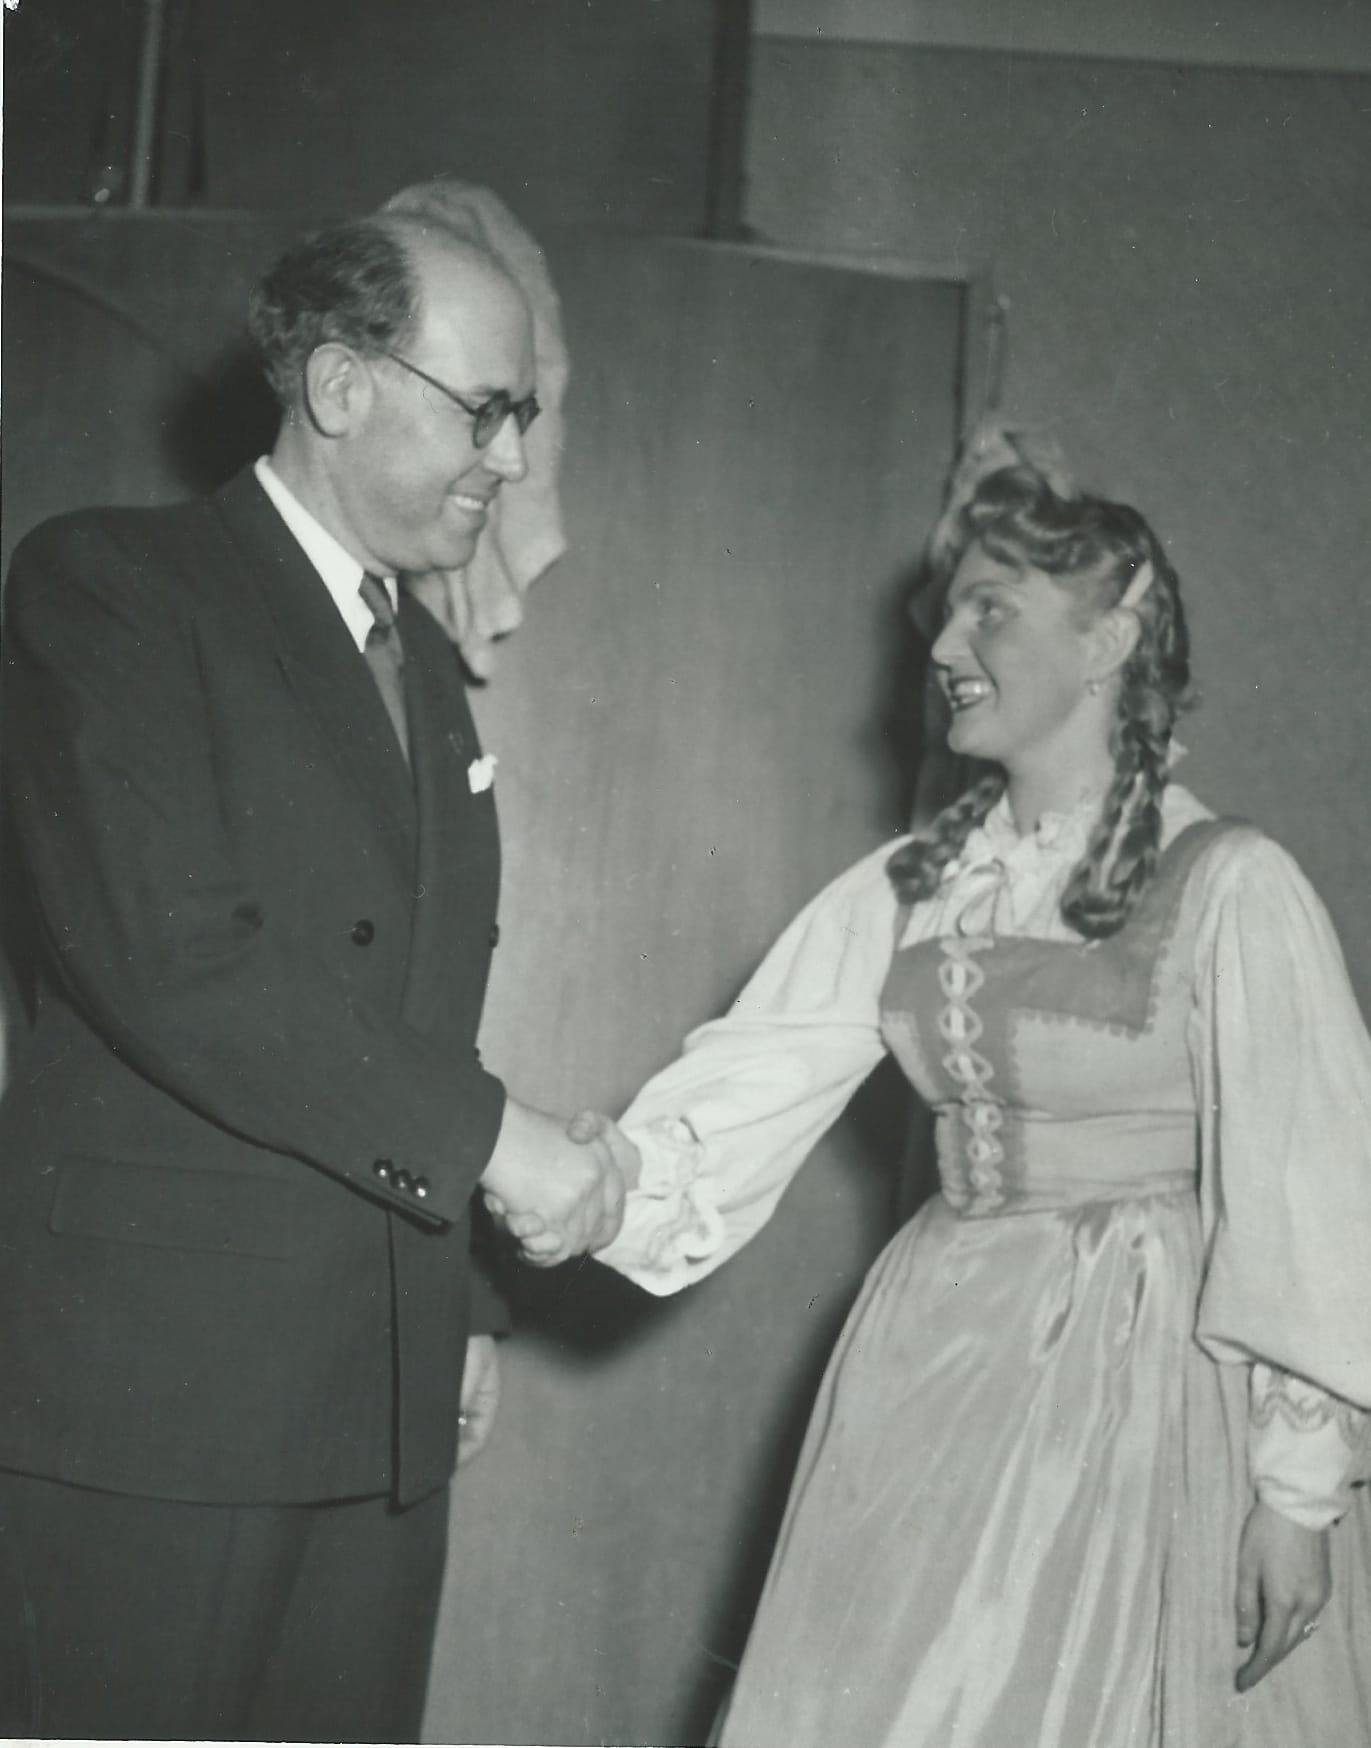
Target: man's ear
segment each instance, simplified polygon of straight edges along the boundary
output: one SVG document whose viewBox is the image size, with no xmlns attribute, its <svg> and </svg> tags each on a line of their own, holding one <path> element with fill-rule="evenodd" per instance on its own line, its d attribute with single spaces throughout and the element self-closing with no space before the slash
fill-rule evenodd
<svg viewBox="0 0 1371 1748">
<path fill-rule="evenodd" d="M 1102 613 L 1091 628 L 1092 651 L 1088 677 L 1093 683 L 1104 683 L 1114 677 L 1125 665 L 1136 647 L 1141 631 L 1140 621 L 1133 609 L 1115 606 Z"/>
<path fill-rule="evenodd" d="M 355 353 L 341 343 L 326 342 L 315 349 L 307 361 L 304 376 L 306 410 L 313 426 L 326 437 L 341 437 L 350 434 L 369 407 L 373 392 L 371 377 Z"/>
</svg>

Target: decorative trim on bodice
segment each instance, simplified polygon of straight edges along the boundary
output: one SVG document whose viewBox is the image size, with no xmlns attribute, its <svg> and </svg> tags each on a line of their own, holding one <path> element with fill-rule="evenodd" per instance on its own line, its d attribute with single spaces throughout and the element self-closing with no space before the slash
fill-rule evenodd
<svg viewBox="0 0 1371 1748">
<path fill-rule="evenodd" d="M 995 1072 L 993 1064 L 975 1048 L 985 1029 L 971 1002 L 985 983 L 985 972 L 972 955 L 993 945 L 989 937 L 945 937 L 939 942 L 944 956 L 938 968 L 938 982 L 946 1001 L 937 1014 L 938 1031 L 945 1046 L 942 1065 L 961 1089 L 959 1117 L 966 1132 L 962 1153 L 966 1166 L 966 1186 L 944 1183 L 944 1192 L 961 1213 L 991 1212 L 1004 1203 L 1004 1147 L 999 1137 L 1004 1121 L 1003 1103 L 990 1088 Z"/>
<path fill-rule="evenodd" d="M 1191 1108 L 1149 1107 L 1144 1135 L 1124 1110 L 1112 1131 L 1102 1111 L 1080 1120 L 1054 1123 L 1051 1109 L 1030 1108 L 1020 1051 L 1022 1028 L 1035 1021 L 1097 1033 L 1130 1044 L 1155 1036 L 1165 966 L 1174 947 L 1177 921 L 1190 872 L 1207 847 L 1236 828 L 1230 821 L 1204 820 L 1185 828 L 1162 854 L 1154 877 L 1122 930 L 1100 942 L 995 934 L 986 926 L 993 912 L 977 907 L 975 933 L 964 911 L 957 927 L 896 951 L 881 1003 L 886 1040 L 938 1117 L 939 1166 L 944 1197 L 958 1213 L 971 1216 L 1031 1210 L 1074 1194 L 1112 1200 L 1121 1187 L 1133 1195 L 1194 1192 L 1194 1117 Z M 1184 1052 L 1184 1039 L 1173 1026 L 1161 1048 Z M 1057 1148 L 1062 1165 L 1044 1167 L 1044 1146 Z M 1029 1160 L 1029 1131 L 1038 1152 Z"/>
</svg>

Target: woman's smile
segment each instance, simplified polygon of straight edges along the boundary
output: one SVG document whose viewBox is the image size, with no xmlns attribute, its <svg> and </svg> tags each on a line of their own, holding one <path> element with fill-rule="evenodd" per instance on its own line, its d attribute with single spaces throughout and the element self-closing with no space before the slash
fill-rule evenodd
<svg viewBox="0 0 1371 1748">
<path fill-rule="evenodd" d="M 994 689 L 990 681 L 982 676 L 967 675 L 961 676 L 945 675 L 942 680 L 943 688 L 951 709 L 956 713 L 964 712 L 992 698 Z"/>
</svg>

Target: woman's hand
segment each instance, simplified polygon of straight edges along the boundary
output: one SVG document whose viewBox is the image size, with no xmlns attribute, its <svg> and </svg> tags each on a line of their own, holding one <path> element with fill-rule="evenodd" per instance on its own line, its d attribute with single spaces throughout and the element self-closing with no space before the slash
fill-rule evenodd
<svg viewBox="0 0 1371 1748">
<path fill-rule="evenodd" d="M 607 1147 L 620 1171 L 627 1191 L 637 1190 L 641 1177 L 642 1164 L 640 1152 L 610 1117 L 592 1109 L 582 1109 L 567 1124 L 566 1132 L 569 1138 L 578 1144 L 585 1145 L 601 1142 Z"/>
<path fill-rule="evenodd" d="M 1309 1531 L 1260 1501 L 1253 1506 L 1244 1525 L 1239 1549 L 1236 1602 L 1238 1646 L 1255 1649 L 1236 1674 L 1236 1688 L 1242 1693 L 1252 1688 L 1313 1632 L 1332 1591 L 1327 1531 Z"/>
<path fill-rule="evenodd" d="M 567 1135 L 560 1121 L 507 1097 L 497 1143 L 480 1181 L 487 1210 L 518 1239 L 525 1261 L 547 1268 L 582 1253 L 603 1248 L 616 1237 L 623 1220 L 625 1185 L 616 1150 L 608 1138 L 594 1138 L 577 1145 Z"/>
</svg>

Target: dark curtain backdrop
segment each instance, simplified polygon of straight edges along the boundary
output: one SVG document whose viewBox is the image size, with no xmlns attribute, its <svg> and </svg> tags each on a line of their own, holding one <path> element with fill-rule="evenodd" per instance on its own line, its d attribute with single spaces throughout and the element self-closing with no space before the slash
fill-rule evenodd
<svg viewBox="0 0 1371 1748">
<path fill-rule="evenodd" d="M 490 186 L 529 224 L 593 224 L 693 234 L 705 227 L 715 124 L 716 20 L 719 0 L 206 0 L 162 0 L 166 70 L 152 198 L 258 211 L 321 209 L 368 210 L 411 181 L 447 173 Z M 6 198 L 11 202 L 71 203 L 89 199 L 98 184 L 116 206 L 128 195 L 135 82 L 145 0 L 27 0 L 5 15 Z M 726 0 L 731 15 L 747 0 Z"/>
</svg>

